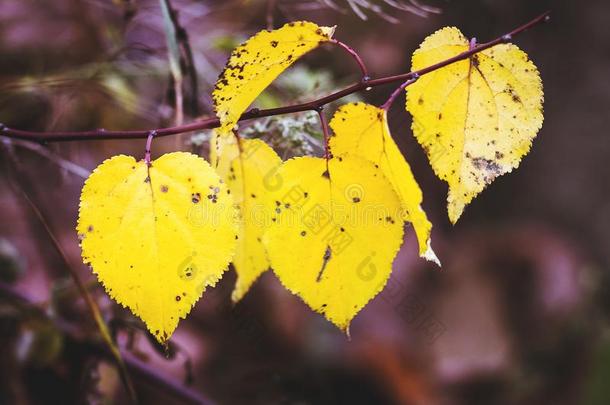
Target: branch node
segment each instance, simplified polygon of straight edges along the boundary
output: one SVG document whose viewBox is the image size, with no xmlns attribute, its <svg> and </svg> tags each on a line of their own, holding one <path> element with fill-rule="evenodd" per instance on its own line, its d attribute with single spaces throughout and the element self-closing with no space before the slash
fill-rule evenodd
<svg viewBox="0 0 610 405">
<path fill-rule="evenodd" d="M 256 117 L 257 115 L 258 117 L 260 113 L 260 109 L 255 107 L 256 108 L 253 108 L 249 110 L 249 114 Z"/>
<path fill-rule="evenodd" d="M 478 38 L 474 37 L 470 40 L 469 47 L 469 51 L 470 51 L 474 50 L 477 46 L 477 39 Z"/>
<path fill-rule="evenodd" d="M 8 128 L 5 124 L 1 123 L 0 124 L 0 131 L 4 132 L 8 130 Z"/>
<path fill-rule="evenodd" d="M 512 40 L 512 36 L 511 34 L 507 34 L 502 36 L 502 41 L 505 42 L 510 42 Z"/>
</svg>

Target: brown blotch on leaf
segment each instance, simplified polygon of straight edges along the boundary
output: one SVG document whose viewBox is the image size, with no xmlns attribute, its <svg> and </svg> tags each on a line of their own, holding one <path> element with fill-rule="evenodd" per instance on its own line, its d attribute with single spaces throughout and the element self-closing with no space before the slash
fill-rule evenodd
<svg viewBox="0 0 610 405">
<path fill-rule="evenodd" d="M 475 68 L 479 68 L 478 67 L 480 63 L 478 56 L 479 55 L 475 55 L 471 57 L 471 59 L 472 63 Z"/>
<path fill-rule="evenodd" d="M 476 158 L 473 158 L 472 161 L 473 166 L 477 169 L 487 172 L 486 181 L 488 183 L 495 177 L 501 174 L 501 166 L 497 163 L 491 160 L 480 157 Z"/>
</svg>

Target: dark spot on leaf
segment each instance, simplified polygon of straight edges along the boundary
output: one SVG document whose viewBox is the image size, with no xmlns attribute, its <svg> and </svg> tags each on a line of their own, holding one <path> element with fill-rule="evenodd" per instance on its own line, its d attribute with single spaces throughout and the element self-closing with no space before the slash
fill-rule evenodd
<svg viewBox="0 0 610 405">
<path fill-rule="evenodd" d="M 475 68 L 479 68 L 478 67 L 480 63 L 478 56 L 479 55 L 475 55 L 471 57 L 472 64 L 473 64 Z"/>
<path fill-rule="evenodd" d="M 316 282 L 320 282 L 324 271 L 328 263 L 332 256 L 330 246 L 327 246 L 323 257 L 323 261 L 322 266 L 317 276 L 316 281 Z"/>
</svg>

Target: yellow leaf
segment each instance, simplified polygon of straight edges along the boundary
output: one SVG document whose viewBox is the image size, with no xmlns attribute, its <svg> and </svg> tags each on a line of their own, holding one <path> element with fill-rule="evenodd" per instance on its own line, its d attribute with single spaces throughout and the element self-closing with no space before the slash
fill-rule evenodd
<svg viewBox="0 0 610 405">
<path fill-rule="evenodd" d="M 541 127 L 543 119 L 542 105 L 543 99 L 542 83 L 536 66 L 529 60 L 527 55 L 513 44 L 502 44 L 476 54 L 467 60 L 458 62 L 423 76 L 408 88 L 406 108 L 413 116 L 413 130 L 418 141 L 426 151 L 431 164 L 437 176 L 449 184 L 448 211 L 450 220 L 455 224 L 468 203 L 497 177 L 517 167 L 522 157 L 528 153 L 533 139 Z M 412 70 L 418 70 L 454 56 L 469 49 L 469 42 L 458 29 L 448 27 L 438 31 L 427 38 L 413 55 Z"/>
<path fill-rule="evenodd" d="M 213 98 L 220 123 L 219 132 L 224 135 L 229 133 L 235 126 L 240 117 L 261 92 L 278 76 L 304 54 L 314 49 L 320 44 L 330 40 L 334 31 L 334 27 L 320 27 L 313 23 L 301 21 L 289 23 L 278 29 L 271 31 L 262 31 L 252 37 L 234 50 L 224 70 L 217 81 L 213 94 Z"/>
<path fill-rule="evenodd" d="M 306 157 L 291 159 L 283 164 L 277 174 L 282 180 L 282 187 L 273 194 L 275 210 L 263 239 L 274 271 L 285 287 L 302 298 L 311 308 L 320 313 L 342 330 L 347 331 L 351 320 L 366 304 L 382 290 L 391 272 L 392 263 L 402 242 L 403 226 L 400 200 L 380 169 L 362 158 L 347 155 L 333 157 L 327 162 L 320 158 Z"/>
<path fill-rule="evenodd" d="M 365 103 L 356 103 L 342 106 L 335 114 L 330 123 L 334 133 L 330 140 L 330 148 L 333 154 L 341 155 L 351 153 L 362 157 L 371 161 L 377 165 L 392 184 L 400 199 L 403 207 L 403 219 L 412 223 L 418 239 L 420 256 L 441 265 L 431 247 L 430 236 L 432 226 L 421 206 L 423 199 L 422 192 L 414 177 L 410 167 L 391 136 L 387 121 L 387 114 L 385 110 Z"/>
<path fill-rule="evenodd" d="M 270 267 L 269 261 L 262 240 L 263 233 L 268 225 L 269 216 L 267 211 L 272 203 L 270 191 L 277 187 L 273 176 L 279 168 L 281 160 L 274 150 L 261 140 L 255 139 L 240 139 L 238 144 L 235 137 L 215 138 L 215 142 L 222 144 L 221 153 L 217 160 L 217 171 L 227 184 L 235 203 L 239 209 L 241 217 L 239 237 L 233 263 L 238 276 L 232 298 L 234 302 L 239 301 L 246 293 L 259 276 Z"/>
<path fill-rule="evenodd" d="M 189 153 L 177 152 L 164 155 L 152 163 L 150 168 L 142 161 L 137 162 L 133 157 L 121 155 L 107 160 L 95 169 L 83 187 L 77 229 L 81 242 L 83 260 L 90 265 L 110 296 L 142 319 L 161 344 L 169 338 L 177 326 L 179 319 L 185 317 L 208 286 L 214 286 L 228 266 L 234 252 L 237 232 L 237 213 L 225 184 L 203 159 Z"/>
</svg>

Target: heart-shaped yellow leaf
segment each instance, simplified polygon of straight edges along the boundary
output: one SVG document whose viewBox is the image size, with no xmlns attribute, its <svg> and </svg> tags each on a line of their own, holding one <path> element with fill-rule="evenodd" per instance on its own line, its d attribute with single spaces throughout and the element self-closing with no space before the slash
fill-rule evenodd
<svg viewBox="0 0 610 405">
<path fill-rule="evenodd" d="M 320 313 L 341 329 L 347 331 L 351 320 L 366 304 L 382 290 L 391 272 L 392 264 L 402 242 L 403 230 L 401 203 L 391 184 L 384 176 L 381 170 L 362 158 L 347 155 L 335 157 L 327 161 L 321 158 L 305 157 L 288 160 L 280 168 L 277 174 L 282 180 L 282 187 L 274 193 L 274 212 L 264 240 L 274 272 L 285 287 L 302 298 L 312 309 Z"/>
<path fill-rule="evenodd" d="M 110 296 L 142 319 L 151 333 L 162 343 L 169 339 L 180 319 L 186 316 L 208 286 L 214 286 L 226 269 L 234 253 L 238 229 L 237 212 L 226 186 L 205 160 L 189 153 L 178 152 L 163 155 L 148 167 L 144 161 L 137 162 L 133 157 L 121 155 L 108 159 L 95 169 L 83 187 L 77 229 L 81 243 L 83 261 L 90 265 Z"/>
<path fill-rule="evenodd" d="M 392 184 L 400 199 L 403 206 L 404 220 L 412 223 L 418 239 L 420 256 L 441 265 L 431 247 L 430 238 L 432 226 L 421 206 L 423 199 L 422 191 L 414 177 L 410 167 L 391 136 L 387 121 L 387 112 L 380 108 L 364 103 L 351 103 L 340 107 L 331 120 L 330 125 L 334 133 L 330 140 L 330 148 L 333 154 L 343 154 L 352 153 L 371 161 L 377 165 Z"/>
<path fill-rule="evenodd" d="M 413 116 L 413 131 L 418 141 L 426 151 L 430 162 L 437 176 L 449 183 L 448 210 L 450 220 L 455 224 L 468 203 L 497 177 L 511 171 L 519 165 L 521 158 L 529 152 L 533 139 L 541 128 L 543 120 L 543 96 L 542 85 L 538 70 L 525 53 L 513 44 L 501 44 L 478 53 L 466 60 L 460 61 L 425 75 L 407 89 L 407 109 Z M 412 60 L 412 69 L 417 70 L 450 58 L 469 49 L 469 42 L 457 28 L 446 27 L 428 37 L 414 54 Z"/>
</svg>

